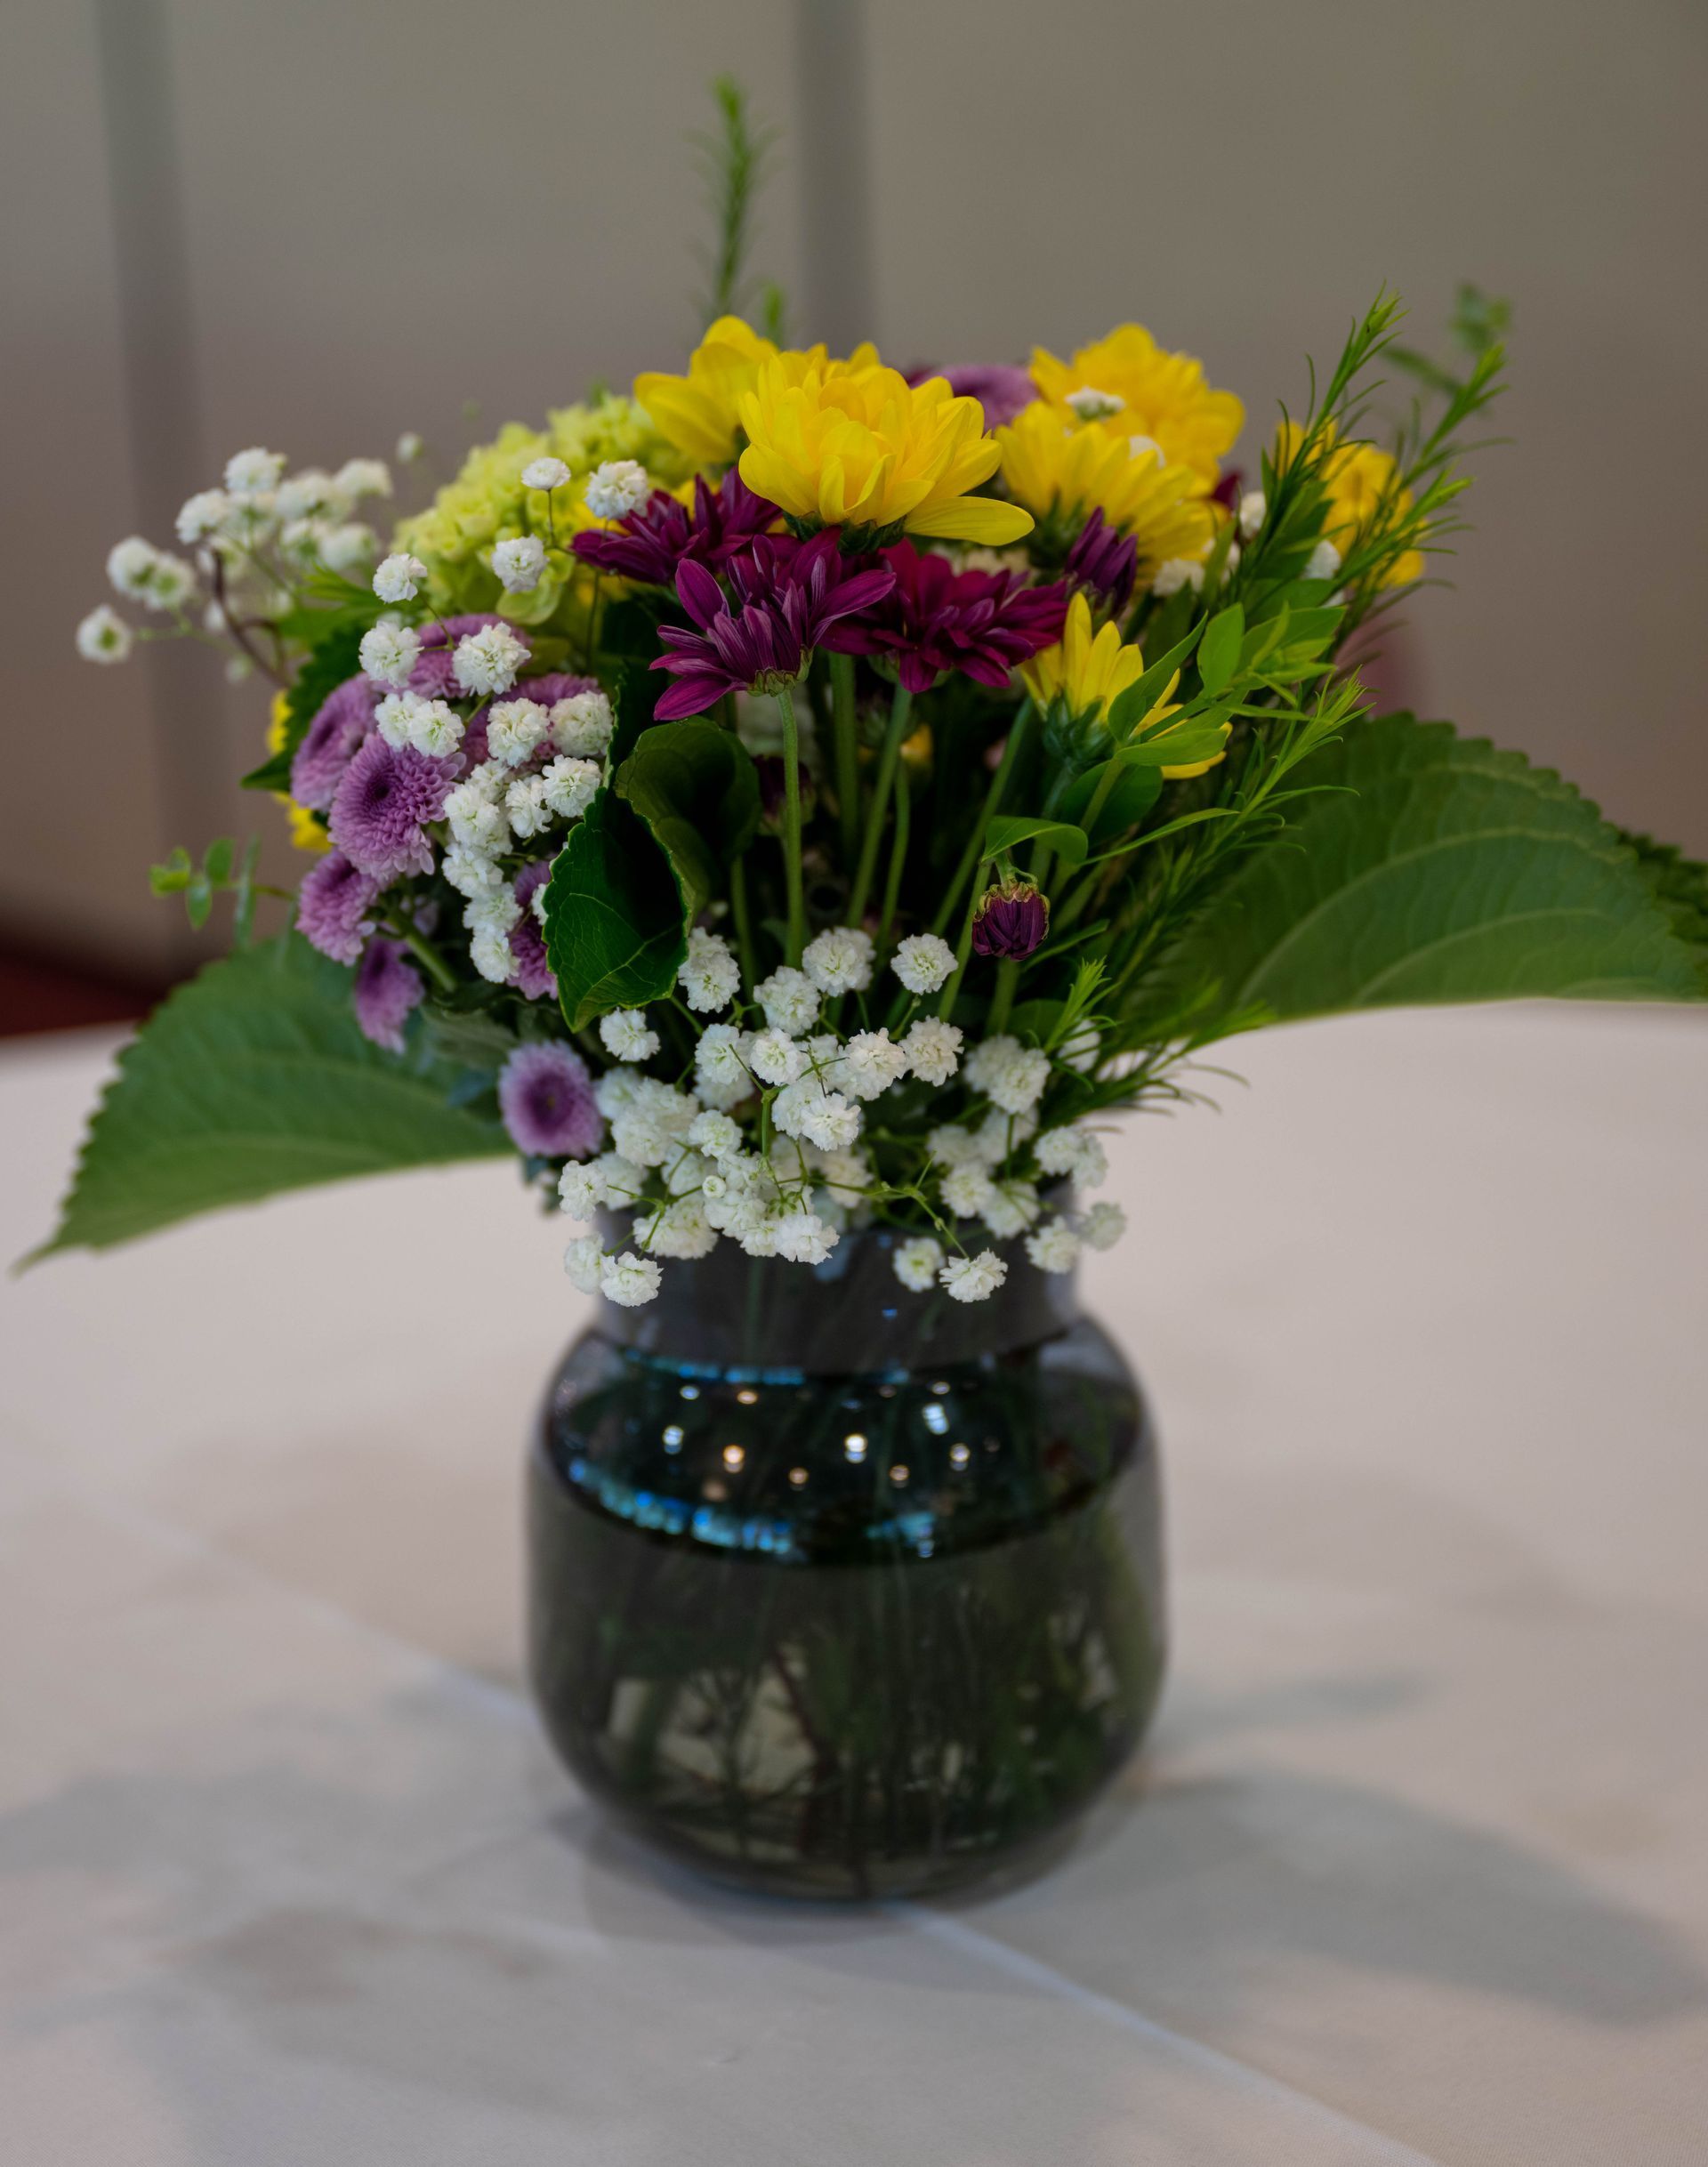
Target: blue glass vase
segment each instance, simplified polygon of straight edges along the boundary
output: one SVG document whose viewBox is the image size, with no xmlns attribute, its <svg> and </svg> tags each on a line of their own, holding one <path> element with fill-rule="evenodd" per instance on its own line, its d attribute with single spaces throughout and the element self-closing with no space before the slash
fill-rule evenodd
<svg viewBox="0 0 1708 2167">
<path fill-rule="evenodd" d="M 1078 1312 L 1071 1277 L 1040 1274 L 1012 1245 L 1005 1285 L 980 1305 L 904 1291 L 893 1274 L 893 1233 L 852 1233 L 819 1269 L 739 1257 L 729 1244 L 703 1261 L 668 1265 L 660 1298 L 639 1310 L 607 1307 L 566 1356 L 544 1406 L 529 1463 L 529 1647 L 534 1688 L 552 1741 L 583 1786 L 657 1845 L 728 1881 L 819 1898 L 876 1898 L 1029 1871 L 1136 1747 L 1155 1706 L 1165 1659 L 1159 1486 L 1156 1445 L 1138 1384 L 1108 1336 Z"/>
</svg>

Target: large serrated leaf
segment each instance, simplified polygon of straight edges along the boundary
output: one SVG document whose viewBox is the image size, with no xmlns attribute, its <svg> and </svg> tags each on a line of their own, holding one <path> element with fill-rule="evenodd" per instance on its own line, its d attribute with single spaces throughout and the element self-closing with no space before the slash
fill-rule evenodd
<svg viewBox="0 0 1708 2167">
<path fill-rule="evenodd" d="M 431 1062 L 388 1055 L 361 1036 L 350 1004 L 351 975 L 291 933 L 213 963 L 170 995 L 128 1047 L 92 1122 L 56 1233 L 36 1255 L 75 1247 L 107 1248 L 199 1213 L 326 1181 L 508 1153 L 512 1148 L 496 1124 L 445 1104 L 448 1074 Z"/>
<path fill-rule="evenodd" d="M 641 1006 L 669 993 L 686 953 L 687 911 L 672 863 L 640 817 L 608 785 L 598 793 L 554 861 L 546 890 L 544 932 L 548 956 L 557 979 L 560 1005 L 572 1030 L 582 1030 L 611 1009 Z"/>
<path fill-rule="evenodd" d="M 715 890 L 719 868 L 744 851 L 759 826 L 761 806 L 754 763 L 737 737 L 706 720 L 690 719 L 648 727 L 616 775 L 616 791 L 640 813 L 670 860 L 692 915 L 703 909 Z"/>
<path fill-rule="evenodd" d="M 1391 1004 L 1473 1002 L 1534 996 L 1689 1000 L 1708 995 L 1708 952 L 1688 938 L 1632 849 L 1569 784 L 1485 741 L 1460 739 L 1449 725 L 1392 714 L 1358 725 L 1301 770 L 1301 780 L 1331 788 L 1303 802 L 1283 837 L 1250 858 L 1168 956 L 1157 988 L 1172 996 L 1214 984 L 1218 1012 L 1232 1017 L 1256 1005 L 1277 1020 Z"/>
</svg>

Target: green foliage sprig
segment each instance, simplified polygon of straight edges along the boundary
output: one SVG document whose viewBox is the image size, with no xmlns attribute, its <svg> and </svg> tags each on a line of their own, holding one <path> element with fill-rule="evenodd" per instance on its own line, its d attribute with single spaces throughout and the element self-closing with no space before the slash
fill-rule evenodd
<svg viewBox="0 0 1708 2167">
<path fill-rule="evenodd" d="M 708 281 L 699 308 L 704 325 L 744 309 L 749 290 L 745 270 L 754 237 L 756 204 L 761 189 L 775 167 L 779 133 L 775 127 L 753 123 L 745 86 L 727 74 L 717 78 L 712 87 L 717 112 L 715 127 L 690 134 L 714 228 L 714 242 L 695 251 Z M 769 285 L 763 290 L 767 334 L 780 342 L 783 334 L 783 302 L 780 288 Z"/>
</svg>

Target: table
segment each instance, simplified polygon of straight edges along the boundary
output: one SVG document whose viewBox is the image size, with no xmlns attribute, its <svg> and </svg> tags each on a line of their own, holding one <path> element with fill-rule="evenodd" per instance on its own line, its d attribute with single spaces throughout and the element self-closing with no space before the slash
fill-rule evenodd
<svg viewBox="0 0 1708 2167">
<path fill-rule="evenodd" d="M 347 1187 L 208 1220 L 109 1257 L 60 1259 L 6 1286 L 0 1423 L 0 2155 L 11 2167 L 1347 2167 L 1430 2161 L 1466 2167 L 1708 2161 L 1708 1334 L 1704 1328 L 1708 1033 L 1688 1014 L 1542 1008 L 1382 1016 L 1271 1033 L 1232 1048 L 1222 1110 L 1131 1123 L 1113 1176 L 1135 1231 L 1089 1271 L 1088 1299 L 1126 1337 L 1160 1409 L 1170 1488 L 1176 1658 L 1154 1745 L 1051 1875 L 1000 1897 L 843 1913 L 739 1899 L 657 1865 L 600 1819 L 546 1754 L 519 1681 L 520 1445 L 551 1359 L 584 1312 L 557 1267 L 563 1229 L 536 1215 L 498 1164 Z M 113 1041 L 78 1034 L 0 1056 L 6 1254 L 37 1239 Z"/>
</svg>

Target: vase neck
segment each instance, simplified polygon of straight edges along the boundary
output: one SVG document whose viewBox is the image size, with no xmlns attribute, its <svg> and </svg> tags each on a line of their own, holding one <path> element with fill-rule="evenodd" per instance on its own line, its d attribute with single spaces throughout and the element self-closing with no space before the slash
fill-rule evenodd
<svg viewBox="0 0 1708 2167">
<path fill-rule="evenodd" d="M 689 1369 L 752 1371 L 755 1375 L 861 1375 L 968 1362 L 1033 1346 L 1069 1328 L 1079 1316 L 1074 1274 L 1041 1273 L 1027 1258 L 1022 1241 L 992 1245 L 1009 1269 L 996 1293 L 978 1303 L 957 1302 L 939 1286 L 920 1293 L 904 1287 L 894 1273 L 894 1252 L 908 1237 L 890 1229 L 871 1229 L 845 1236 L 824 1264 L 810 1267 L 773 1259 L 750 1259 L 728 1242 L 704 1259 L 667 1262 L 658 1298 L 632 1309 L 601 1301 L 598 1330 L 608 1341 Z"/>
</svg>

